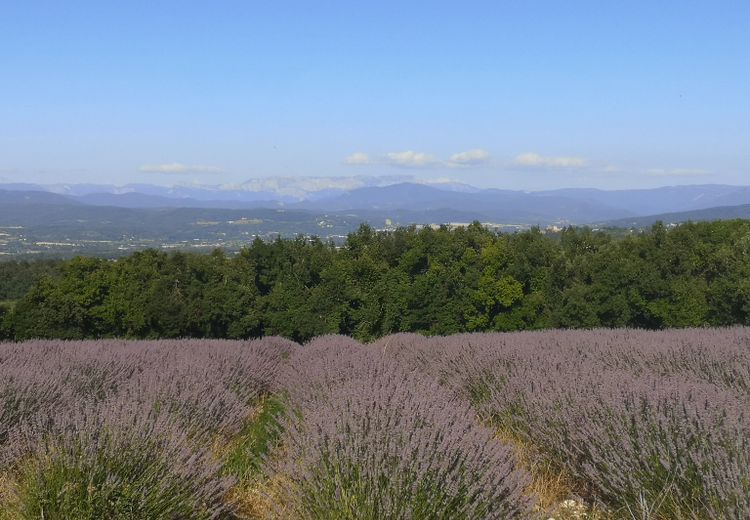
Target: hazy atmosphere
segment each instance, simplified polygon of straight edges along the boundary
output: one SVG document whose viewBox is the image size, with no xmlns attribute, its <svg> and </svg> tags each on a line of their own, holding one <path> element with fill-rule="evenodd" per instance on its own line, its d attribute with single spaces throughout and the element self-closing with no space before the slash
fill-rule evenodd
<svg viewBox="0 0 750 520">
<path fill-rule="evenodd" d="M 483 187 L 539 190 L 565 187 L 642 188 L 680 184 L 747 184 L 750 134 L 750 5 L 746 2 L 521 2 L 316 2 L 159 2 L 27 2 L 7 2 L 0 17 L 0 182 L 70 183 L 233 184 L 252 178 L 406 175 L 417 180 L 451 180 Z"/>
<path fill-rule="evenodd" d="M 749 520 L 750 507 L 750 2 L 414 1 L 29 2 L 5 2 L 0 10 L 0 520 Z"/>
</svg>

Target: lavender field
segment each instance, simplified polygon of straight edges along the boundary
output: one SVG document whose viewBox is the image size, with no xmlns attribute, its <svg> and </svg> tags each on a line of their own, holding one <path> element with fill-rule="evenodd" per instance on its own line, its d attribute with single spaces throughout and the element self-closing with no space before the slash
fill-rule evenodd
<svg viewBox="0 0 750 520">
<path fill-rule="evenodd" d="M 279 337 L 253 341 L 172 340 L 168 341 L 40 341 L 0 344 L 0 519 L 197 519 L 220 518 L 335 519 L 433 519 L 580 518 L 605 519 L 750 519 L 750 328 L 730 328 L 652 332 L 629 330 L 559 331 L 426 337 L 401 333 L 364 345 L 342 336 L 324 336 L 302 346 Z"/>
</svg>

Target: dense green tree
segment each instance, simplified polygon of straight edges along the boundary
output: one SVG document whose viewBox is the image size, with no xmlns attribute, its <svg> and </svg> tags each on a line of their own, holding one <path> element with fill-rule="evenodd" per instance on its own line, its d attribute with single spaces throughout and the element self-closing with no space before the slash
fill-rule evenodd
<svg viewBox="0 0 750 520">
<path fill-rule="evenodd" d="M 59 260 L 44 259 L 46 260 L 29 261 L 27 260 L 16 261 L 12 260 L 8 261 L 0 261 L 0 303 L 14 301 L 22 298 L 37 281 L 44 275 L 51 276 L 55 276 L 59 274 L 59 268 L 63 261 Z"/>
<path fill-rule="evenodd" d="M 483 248 L 479 257 L 482 272 L 477 281 L 471 286 L 476 288 L 472 291 L 472 305 L 467 308 L 466 315 L 468 330 L 473 331 L 502 330 L 516 330 L 515 320 L 509 320 L 508 315 L 514 307 L 519 307 L 524 297 L 524 286 L 512 276 L 506 273 L 511 259 L 508 252 L 508 244 L 502 241 L 494 241 Z"/>
<path fill-rule="evenodd" d="M 11 329 L 9 315 L 10 317 L 10 308 L 6 305 L 0 304 L 0 341 L 11 339 L 13 338 L 13 334 Z"/>
<path fill-rule="evenodd" d="M 147 250 L 113 261 L 83 257 L 51 264 L 18 263 L 1 271 L 18 280 L 2 280 L 6 288 L 28 286 L 24 296 L 13 304 L 0 304 L 0 335 L 6 339 L 127 337 L 138 338 L 195 337 L 247 338 L 276 333 L 302 342 L 322 333 L 342 333 L 366 340 L 401 331 L 441 334 L 468 331 L 503 331 L 547 328 L 629 327 L 654 328 L 750 324 L 750 221 L 690 223 L 670 228 L 659 223 L 646 232 L 612 234 L 585 228 L 567 228 L 554 235 L 537 229 L 511 234 L 494 234 L 476 223 L 462 229 L 408 227 L 383 233 L 363 225 L 340 247 L 305 237 L 267 242 L 257 240 L 231 258 L 219 250 L 207 255 Z"/>
</svg>

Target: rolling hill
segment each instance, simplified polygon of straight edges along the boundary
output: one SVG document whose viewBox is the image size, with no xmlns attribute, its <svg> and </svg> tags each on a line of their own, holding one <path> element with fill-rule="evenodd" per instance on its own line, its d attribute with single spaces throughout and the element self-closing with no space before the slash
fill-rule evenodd
<svg viewBox="0 0 750 520">
<path fill-rule="evenodd" d="M 732 206 L 722 206 L 689 211 L 667 213 L 645 216 L 627 218 L 614 220 L 605 223 L 607 226 L 618 227 L 626 227 L 641 228 L 650 226 L 659 221 L 666 224 L 675 223 L 673 224 L 691 221 L 708 221 L 738 219 L 750 219 L 750 204 Z"/>
</svg>

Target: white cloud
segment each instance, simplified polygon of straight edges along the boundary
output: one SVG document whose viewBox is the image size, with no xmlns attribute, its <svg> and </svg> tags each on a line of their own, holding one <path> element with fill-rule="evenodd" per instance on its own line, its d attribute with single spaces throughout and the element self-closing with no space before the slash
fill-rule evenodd
<svg viewBox="0 0 750 520">
<path fill-rule="evenodd" d="M 417 168 L 431 166 L 435 166 L 438 161 L 432 156 L 428 154 L 414 151 L 395 152 L 387 153 L 387 159 L 389 164 L 400 167 L 406 167 Z"/>
<path fill-rule="evenodd" d="M 487 162 L 490 158 L 490 153 L 482 149 L 472 149 L 467 151 L 452 154 L 447 160 L 440 159 L 427 153 L 410 150 L 398 152 L 391 152 L 383 156 L 372 156 L 364 152 L 354 152 L 343 160 L 346 165 L 383 165 L 401 168 L 462 168 L 476 166 Z"/>
<path fill-rule="evenodd" d="M 586 166 L 587 162 L 584 158 L 578 157 L 548 157 L 535 153 L 529 152 L 517 156 L 512 163 L 517 166 L 532 168 L 576 168 Z"/>
<path fill-rule="evenodd" d="M 223 171 L 219 168 L 214 166 L 198 165 L 189 165 L 181 163 L 166 163 L 162 164 L 150 164 L 142 165 L 138 170 L 145 173 L 176 174 L 215 173 L 220 173 Z"/>
<path fill-rule="evenodd" d="M 448 165 L 453 166 L 471 166 L 481 164 L 487 162 L 491 156 L 486 150 L 480 149 L 473 149 L 466 151 L 457 153 L 451 156 L 448 161 Z"/>
<path fill-rule="evenodd" d="M 356 152 L 348 156 L 345 160 L 344 159 L 345 164 L 352 165 L 366 165 L 373 164 L 368 154 L 363 152 Z"/>
</svg>

